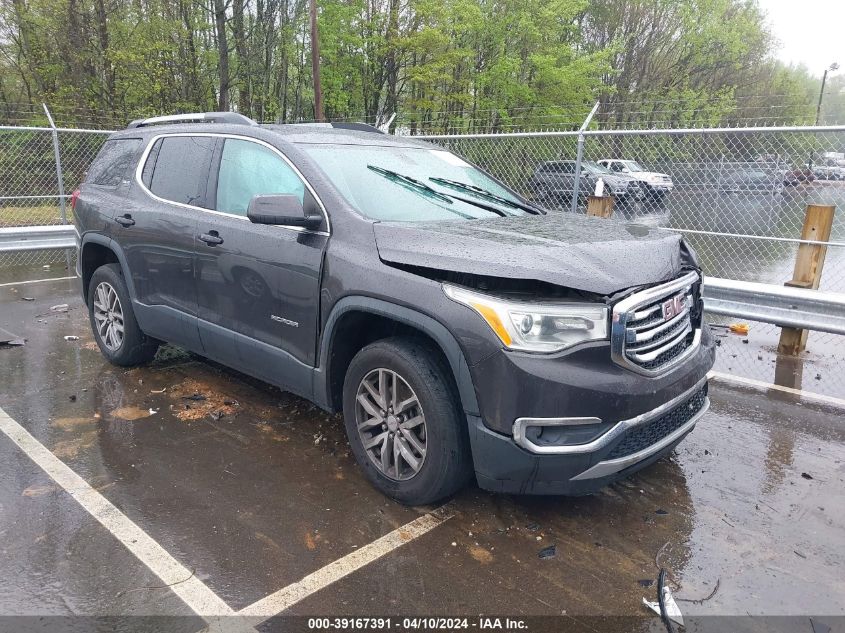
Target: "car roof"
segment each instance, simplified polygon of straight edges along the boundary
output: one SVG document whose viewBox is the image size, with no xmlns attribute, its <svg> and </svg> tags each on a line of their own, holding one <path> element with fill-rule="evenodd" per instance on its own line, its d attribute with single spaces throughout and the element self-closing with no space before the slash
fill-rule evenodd
<svg viewBox="0 0 845 633">
<path fill-rule="evenodd" d="M 187 133 L 240 135 L 248 137 L 265 138 L 268 132 L 287 142 L 297 144 L 319 144 L 398 147 L 437 149 L 445 148 L 409 137 L 391 135 L 378 132 L 374 127 L 372 131 L 358 129 L 336 128 L 328 124 L 267 124 L 255 125 L 220 123 L 168 123 L 138 127 L 133 127 L 113 133 L 109 138 L 145 138 L 166 134 L 183 134 Z"/>
</svg>

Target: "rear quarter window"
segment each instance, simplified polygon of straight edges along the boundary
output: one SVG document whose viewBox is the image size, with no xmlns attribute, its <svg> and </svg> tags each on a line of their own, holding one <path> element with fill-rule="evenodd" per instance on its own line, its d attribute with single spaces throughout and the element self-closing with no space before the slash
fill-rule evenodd
<svg viewBox="0 0 845 633">
<path fill-rule="evenodd" d="M 94 185 L 114 187 L 120 185 L 130 168 L 134 166 L 136 154 L 141 144 L 141 139 L 121 139 L 107 140 L 101 149 L 88 171 L 85 182 Z"/>
</svg>

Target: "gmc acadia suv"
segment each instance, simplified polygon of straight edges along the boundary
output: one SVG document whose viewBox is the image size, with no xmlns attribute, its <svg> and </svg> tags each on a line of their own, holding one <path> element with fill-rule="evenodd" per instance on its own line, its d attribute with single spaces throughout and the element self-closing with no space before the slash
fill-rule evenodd
<svg viewBox="0 0 845 633">
<path fill-rule="evenodd" d="M 436 145 L 385 135 L 363 124 L 261 125 L 234 113 L 208 113 L 139 120 L 109 137 L 73 199 L 79 243 L 78 270 L 96 341 L 107 360 L 124 367 L 151 360 L 161 342 L 175 344 L 309 399 L 330 412 L 342 411 L 352 451 L 369 480 L 385 494 L 407 504 L 427 504 L 455 492 L 474 475 L 481 488 L 500 492 L 586 494 L 646 466 L 669 452 L 693 427 L 708 407 L 706 375 L 714 360 L 714 344 L 702 319 L 701 276 L 694 254 L 677 233 L 590 217 L 548 214 L 483 171 Z"/>
</svg>

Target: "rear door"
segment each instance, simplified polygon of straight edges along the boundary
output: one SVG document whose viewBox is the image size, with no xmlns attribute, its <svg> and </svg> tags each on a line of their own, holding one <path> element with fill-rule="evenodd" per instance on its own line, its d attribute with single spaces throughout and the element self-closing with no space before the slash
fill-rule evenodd
<svg viewBox="0 0 845 633">
<path fill-rule="evenodd" d="M 74 221 L 81 232 L 93 231 L 102 235 L 111 236 L 114 228 L 113 218 L 117 209 L 122 206 L 130 188 L 131 168 L 136 165 L 142 142 L 142 138 L 117 138 L 106 141 L 88 170 L 85 178 L 80 187 L 80 193 L 74 208 Z"/>
<path fill-rule="evenodd" d="M 122 247 L 127 259 L 138 305 L 136 311 L 142 329 L 152 336 L 199 351 L 200 345 L 197 327 L 197 299 L 194 265 L 194 245 L 196 240 L 198 219 L 207 205 L 207 189 L 212 159 L 217 138 L 207 135 L 176 134 L 157 137 L 149 144 L 139 164 L 136 183 L 137 193 L 125 207 L 116 212 L 114 237 Z"/>
<path fill-rule="evenodd" d="M 320 276 L 324 250 L 328 239 L 327 224 L 315 232 L 294 227 L 252 224 L 246 216 L 249 203 L 254 195 L 280 193 L 298 195 L 303 204 L 326 216 L 313 191 L 296 169 L 279 150 L 255 139 L 227 136 L 218 144 L 209 191 L 209 200 L 214 200 L 213 210 L 203 214 L 198 226 L 196 248 L 199 329 L 205 354 L 256 376 L 306 395 L 310 389 L 310 368 L 315 365 Z"/>
</svg>

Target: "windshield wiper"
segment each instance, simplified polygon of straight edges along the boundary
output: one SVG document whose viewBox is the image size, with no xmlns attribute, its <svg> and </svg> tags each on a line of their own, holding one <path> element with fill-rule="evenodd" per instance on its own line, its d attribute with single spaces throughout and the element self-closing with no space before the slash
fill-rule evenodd
<svg viewBox="0 0 845 633">
<path fill-rule="evenodd" d="M 478 197 L 514 208 L 520 209 L 532 214 L 545 214 L 545 211 L 538 207 L 510 200 L 477 186 L 439 177 L 430 177 L 429 180 L 436 183 L 449 188 L 469 193 Z"/>
<path fill-rule="evenodd" d="M 424 183 L 412 177 L 390 170 L 368 164 L 367 168 L 391 180 L 397 181 L 414 190 L 449 204 L 454 204 L 451 197 L 441 193 Z"/>
</svg>

